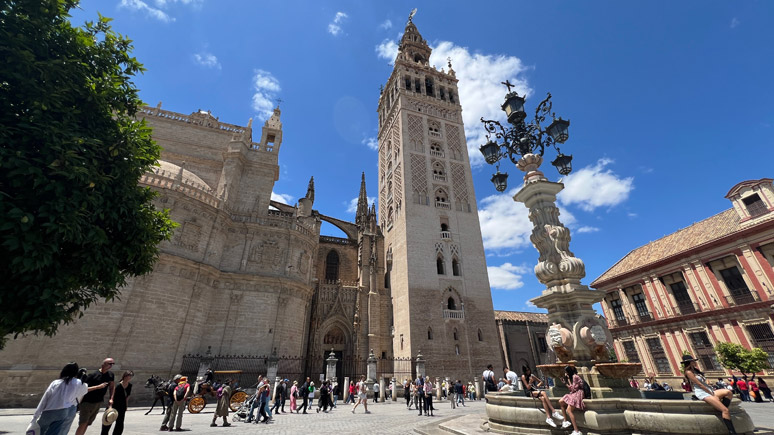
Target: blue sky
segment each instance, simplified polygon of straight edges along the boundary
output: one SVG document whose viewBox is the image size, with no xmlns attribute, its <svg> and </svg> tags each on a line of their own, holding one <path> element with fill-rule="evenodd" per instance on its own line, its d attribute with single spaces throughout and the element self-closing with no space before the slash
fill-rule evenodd
<svg viewBox="0 0 774 435">
<path fill-rule="evenodd" d="M 379 87 L 390 75 L 397 42 L 411 8 L 419 8 L 414 21 L 435 52 L 431 62 L 442 68 L 450 55 L 458 78 L 495 309 L 534 310 L 527 301 L 543 290 L 531 272 L 538 255 L 527 239 L 531 228 L 523 206 L 496 192 L 488 180 L 495 169 L 482 163 L 478 151 L 483 131 L 477 118 L 498 116 L 505 89 L 498 82 L 509 79 L 528 95 L 528 112 L 550 91 L 556 114 L 571 120 L 570 139 L 561 149 L 574 157 L 574 173 L 564 179 L 567 187 L 560 197 L 561 220 L 573 230 L 572 251 L 586 262 L 587 285 L 630 250 L 731 207 L 723 195 L 739 181 L 774 176 L 772 169 L 774 121 L 774 27 L 770 25 L 774 3 L 765 1 L 537 2 L 493 2 L 483 6 L 464 1 L 435 2 L 156 0 L 85 0 L 73 15 L 74 23 L 96 18 L 97 11 L 114 19 L 113 28 L 134 40 L 134 54 L 148 70 L 135 80 L 146 103 L 186 114 L 204 108 L 226 122 L 243 125 L 253 116 L 260 126 L 277 98 L 282 98 L 283 143 L 280 155 L 281 173 L 273 192 L 292 204 L 305 193 L 309 176 L 316 177 L 316 209 L 325 214 L 353 221 L 351 200 L 357 196 L 361 172 L 365 170 L 369 196 L 377 197 L 377 154 L 372 148 L 376 134 Z M 519 170 L 502 165 L 511 174 L 509 192 L 518 187 Z M 560 177 L 550 166 L 545 173 L 555 181 Z M 323 227 L 324 234 L 340 235 L 334 227 Z"/>
</svg>

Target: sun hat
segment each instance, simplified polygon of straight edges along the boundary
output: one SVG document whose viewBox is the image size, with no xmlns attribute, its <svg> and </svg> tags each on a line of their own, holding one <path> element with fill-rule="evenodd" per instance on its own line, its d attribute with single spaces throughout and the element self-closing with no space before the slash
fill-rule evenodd
<svg viewBox="0 0 774 435">
<path fill-rule="evenodd" d="M 688 354 L 682 356 L 682 364 L 685 365 L 686 365 L 691 362 L 696 361 L 697 361 L 692 355 Z"/>
<path fill-rule="evenodd" d="M 113 424 L 116 420 L 118 416 L 118 411 L 113 408 L 108 408 L 103 414 L 102 422 L 104 426 L 109 426 Z"/>
</svg>

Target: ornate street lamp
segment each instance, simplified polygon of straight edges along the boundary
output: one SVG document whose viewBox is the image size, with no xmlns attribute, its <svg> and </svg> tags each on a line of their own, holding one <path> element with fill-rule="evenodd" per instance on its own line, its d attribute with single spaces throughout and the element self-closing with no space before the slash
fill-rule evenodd
<svg viewBox="0 0 774 435">
<path fill-rule="evenodd" d="M 487 132 L 487 143 L 481 146 L 480 150 L 488 164 L 497 164 L 501 158 L 508 157 L 513 163 L 518 165 L 519 160 L 527 154 L 535 154 L 542 157 L 546 148 L 554 148 L 557 153 L 557 157 L 552 163 L 561 175 L 568 175 L 572 169 L 571 164 L 572 156 L 562 154 L 557 144 L 563 144 L 569 137 L 569 129 L 570 121 L 558 118 L 552 112 L 551 93 L 536 107 L 535 116 L 529 123 L 525 122 L 526 114 L 524 107 L 526 99 L 510 89 L 514 86 L 508 80 L 502 83 L 509 88 L 501 108 L 506 114 L 510 126 L 505 127 L 497 121 L 481 119 Z M 499 168 L 491 180 L 497 190 L 503 192 L 507 187 L 507 173 L 500 173 Z M 546 129 L 540 125 L 544 124 L 549 113 L 553 121 Z"/>
</svg>

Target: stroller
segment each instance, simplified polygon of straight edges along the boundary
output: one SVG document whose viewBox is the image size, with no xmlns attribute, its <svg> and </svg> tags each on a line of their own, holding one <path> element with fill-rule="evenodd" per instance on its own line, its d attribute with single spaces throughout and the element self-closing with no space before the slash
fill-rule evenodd
<svg viewBox="0 0 774 435">
<path fill-rule="evenodd" d="M 246 422 L 249 416 L 249 411 L 252 404 L 257 398 L 257 394 L 255 394 L 243 402 L 241 404 L 237 410 L 233 414 L 232 421 L 237 422 Z"/>
</svg>

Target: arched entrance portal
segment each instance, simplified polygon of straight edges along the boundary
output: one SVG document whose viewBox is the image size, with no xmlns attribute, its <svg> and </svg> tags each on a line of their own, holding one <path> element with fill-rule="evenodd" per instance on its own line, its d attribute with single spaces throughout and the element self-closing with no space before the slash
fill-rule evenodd
<svg viewBox="0 0 774 435">
<path fill-rule="evenodd" d="M 323 337 L 322 343 L 323 357 L 322 365 L 320 373 L 325 374 L 327 365 L 326 361 L 332 349 L 337 359 L 336 369 L 337 377 L 340 382 L 343 381 L 342 373 L 344 358 L 352 355 L 348 352 L 348 343 L 349 341 L 347 335 L 340 325 L 334 324 L 328 328 Z"/>
</svg>

